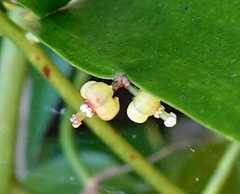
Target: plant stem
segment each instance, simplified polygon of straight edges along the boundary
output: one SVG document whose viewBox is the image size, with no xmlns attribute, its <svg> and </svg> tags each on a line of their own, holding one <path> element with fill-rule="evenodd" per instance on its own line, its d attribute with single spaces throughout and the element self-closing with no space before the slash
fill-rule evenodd
<svg viewBox="0 0 240 194">
<path fill-rule="evenodd" d="M 125 88 L 134 96 L 137 96 L 139 91 L 139 89 L 132 85 L 131 85 L 128 87 Z"/>
<path fill-rule="evenodd" d="M 239 143 L 233 142 L 231 142 L 229 146 L 227 148 L 225 153 L 222 157 L 218 165 L 208 183 L 202 193 L 203 194 L 216 194 L 220 193 L 221 190 L 229 175 L 231 171 L 234 166 L 236 159 L 239 155 L 240 150 L 240 146 Z"/>
<path fill-rule="evenodd" d="M 85 185 L 87 181 L 90 177 L 90 173 L 85 169 L 87 169 L 80 157 L 76 147 L 74 143 L 75 141 L 74 136 L 74 132 L 71 125 L 69 121 L 70 116 L 73 111 L 72 110 L 68 105 L 66 108 L 66 113 L 63 117 L 60 127 L 60 139 L 62 148 L 68 162 L 77 176 L 84 184 Z M 74 84 L 79 86 L 84 84 L 89 77 L 90 76 L 82 72 L 78 72 L 75 76 Z"/>
<path fill-rule="evenodd" d="M 62 147 L 66 157 L 72 169 L 75 173 L 78 178 L 84 183 L 85 187 L 91 176 L 87 169 L 87 168 L 79 155 L 77 147 L 75 145 L 74 132 L 71 125 L 69 121 L 70 116 L 73 111 L 72 110 L 68 105 L 66 108 L 66 113 L 63 117 L 62 122 L 60 128 L 60 138 Z M 78 71 L 74 78 L 74 80 L 73 84 L 78 88 L 84 84 L 90 77 L 89 75 L 80 71 Z M 103 192 L 97 192 L 100 194 Z"/>
<path fill-rule="evenodd" d="M 17 182 L 15 182 L 12 187 L 11 190 L 11 194 L 33 194 L 33 193 L 21 187 L 21 185 Z"/>
<path fill-rule="evenodd" d="M 144 179 L 153 186 L 156 191 L 163 194 L 184 194 L 185 192 L 178 188 L 174 185 L 160 172 L 152 165 L 138 152 L 122 138 L 114 128 L 106 122 L 101 121 L 97 117 L 93 117 L 90 119 L 86 119 L 85 122 L 99 138 L 103 140 L 112 150 L 126 162 Z"/>
<path fill-rule="evenodd" d="M 80 181 L 82 181 L 84 184 L 85 185 L 87 181 L 90 177 L 90 173 L 85 169 L 87 169 L 85 165 L 81 159 L 74 143 L 75 141 L 74 136 L 74 132 L 69 121 L 69 119 L 72 111 L 73 110 L 68 107 L 66 109 L 66 113 L 63 117 L 62 122 L 60 128 L 60 138 L 63 151 L 67 159 L 67 160 L 75 174 L 76 174 Z"/>
<path fill-rule="evenodd" d="M 24 30 L 15 24 L 10 20 L 7 17 L 1 10 L 0 13 L 0 33 L 7 37 L 22 51 L 25 56 L 29 61 L 46 80 L 56 89 L 59 94 L 64 100 L 69 102 L 72 107 L 79 107 L 83 102 L 82 98 L 79 95 L 79 93 L 65 77 L 57 68 L 36 43 L 33 43 L 26 39 L 25 35 L 26 33 Z"/>
<path fill-rule="evenodd" d="M 0 86 L 1 90 L 0 95 L 0 182 L 1 184 L 0 189 L 0 193 L 9 193 L 12 184 L 14 169 L 14 162 L 15 144 L 16 132 L 18 117 L 18 111 L 21 93 L 23 83 L 25 79 L 25 75 L 27 67 L 27 61 L 13 43 L 7 39 L 3 37 L 2 42 L 0 65 Z"/>
<path fill-rule="evenodd" d="M 91 129 L 98 136 L 121 158 L 132 166 L 138 174 L 152 185 L 157 192 L 164 194 L 183 194 L 185 193 L 167 180 L 167 178 L 154 167 L 139 153 L 130 145 L 107 123 L 94 116 L 94 117 L 90 119 L 86 119 L 85 122 Z M 79 106 L 83 101 L 79 94 L 65 77 L 58 70 L 46 56 L 40 48 L 36 44 L 32 44 L 26 40 L 24 31 L 11 22 L 9 20 L 1 11 L 0 14 L 0 24 L 1 28 L 0 31 L 3 35 L 7 36 L 19 47 L 28 59 L 39 72 L 46 78 L 48 82 L 54 86 L 62 98 L 67 102 L 78 112 Z"/>
</svg>

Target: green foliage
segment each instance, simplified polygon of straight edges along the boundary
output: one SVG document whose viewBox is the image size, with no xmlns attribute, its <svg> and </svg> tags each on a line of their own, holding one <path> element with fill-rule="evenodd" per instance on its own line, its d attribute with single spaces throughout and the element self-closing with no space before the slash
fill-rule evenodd
<svg viewBox="0 0 240 194">
<path fill-rule="evenodd" d="M 181 1 L 124 1 L 94 0 L 96 1 L 81 1 L 73 4 L 67 8 L 41 20 L 30 23 L 31 30 L 46 44 L 69 61 L 73 65 L 93 75 L 104 78 L 111 78 L 119 73 L 123 73 L 135 84 L 141 88 L 148 91 L 205 126 L 231 139 L 240 140 L 240 131 L 235 129 L 239 124 L 240 106 L 238 100 L 240 94 L 238 88 L 240 81 L 239 55 L 237 50 L 239 46 L 238 35 L 240 24 L 236 19 L 239 15 L 237 2 L 230 4 L 226 1 L 193 1 L 189 2 Z"/>
<path fill-rule="evenodd" d="M 41 141 L 42 143 L 40 152 L 41 160 L 33 169 L 28 172 L 29 174 L 27 179 L 24 184 L 28 188 L 41 194 L 55 192 L 53 193 L 59 194 L 66 193 L 67 190 L 69 194 L 74 194 L 83 189 L 83 185 L 68 164 L 60 148 L 60 143 L 58 139 L 54 138 L 50 140 L 45 138 Z M 88 130 L 81 129 L 84 131 L 76 133 L 78 141 L 77 146 L 78 150 L 80 151 L 78 155 L 82 158 L 87 167 L 90 171 L 92 175 L 96 174 L 115 166 L 121 166 L 122 162 L 95 136 Z M 150 191 L 154 193 L 148 184 L 145 183 L 132 173 L 128 173 L 121 175 L 115 176 L 102 182 L 99 188 L 104 193 L 122 191 L 130 193 L 147 193 Z M 151 129 L 146 128 L 149 124 L 142 126 L 137 126 L 129 121 L 125 123 L 124 131 L 118 131 L 126 137 L 129 142 L 138 148 L 143 144 L 145 145 L 141 151 L 146 156 L 153 152 L 153 148 L 150 146 L 145 134 Z M 123 128 L 121 124 L 117 122 L 115 126 Z M 41 187 L 41 185 L 45 185 L 45 187 Z"/>
<path fill-rule="evenodd" d="M 16 0 L 16 2 L 17 2 L 22 5 L 22 6 L 26 8 L 30 8 L 31 11 L 37 15 L 42 17 L 62 7 L 67 4 L 70 0 L 40 0 L 42 1 L 34 0 Z"/>
<path fill-rule="evenodd" d="M 19 57 L 11 58 L 21 50 L 26 58 L 41 74 L 31 68 L 27 75 L 30 79 L 22 97 L 30 103 L 20 109 L 19 122 L 20 132 L 15 143 L 16 126 L 20 95 L 11 95 L 16 90 L 21 92 L 21 85 L 26 85 L 23 77 L 19 78 L 11 73 L 4 62 L 0 65 L 0 78 L 1 91 L 0 110 L 1 114 L 0 123 L 1 142 L 0 151 L 0 183 L 5 186 L 0 192 L 9 191 L 18 176 L 22 178 L 21 183 L 29 192 L 17 187 L 15 193 L 31 194 L 36 193 L 42 194 L 51 193 L 60 194 L 65 193 L 74 194 L 79 193 L 84 189 L 89 178 L 113 167 L 125 165 L 125 162 L 133 168 L 121 175 L 122 169 L 112 177 L 104 176 L 97 187 L 99 193 L 164 194 L 193 194 L 197 193 L 212 194 L 239 193 L 239 165 L 233 165 L 240 150 L 238 144 L 233 144 L 234 152 L 225 148 L 228 143 L 225 138 L 240 141 L 239 123 L 240 104 L 238 104 L 240 76 L 238 46 L 239 48 L 238 33 L 240 29 L 238 2 L 198 1 L 115 0 L 87 0 L 73 1 L 65 7 L 69 0 L 54 1 L 18 0 L 20 4 L 42 18 L 29 18 L 25 25 L 51 50 L 43 49 L 26 39 L 24 30 L 11 23 L 2 11 L 0 11 L 0 33 L 9 38 L 18 46 L 19 50 L 4 45 L 0 38 L 1 47 L 0 52 L 1 60 L 6 56 L 10 59 L 12 67 L 17 66 L 14 73 L 26 72 L 20 65 Z M 150 117 L 145 124 L 132 123 L 126 116 L 126 108 L 132 98 L 127 90 L 117 91 L 116 95 L 120 97 L 121 111 L 114 120 L 108 123 L 102 121 L 95 117 L 85 120 L 85 124 L 73 132 L 69 119 L 68 104 L 77 111 L 83 100 L 74 86 L 78 79 L 78 87 L 90 78 L 83 73 L 76 73 L 77 68 L 97 79 L 102 78 L 110 79 L 121 73 L 125 74 L 136 86 L 152 94 L 171 106 L 197 121 L 201 126 L 187 118 L 178 111 L 178 124 L 170 130 L 163 127 L 160 121 Z M 224 154 L 232 154 L 226 162 L 228 172 L 215 168 Z M 15 167 L 13 167 L 13 159 L 14 147 L 18 147 Z M 221 191 L 213 193 L 202 192 L 211 187 Z M 150 156 L 158 161 L 149 163 L 144 158 Z M 61 129 L 70 129 L 70 133 L 58 134 Z M 216 182 L 211 185 L 212 173 L 217 177 Z M 211 129 L 224 137 L 218 136 L 205 128 Z M 17 11 L 13 17 L 21 18 Z M 14 97 L 16 102 L 12 103 L 11 97 Z M 5 154 L 10 162 L 4 160 Z M 65 78 L 59 70 L 64 71 Z M 49 55 L 50 61 L 43 51 Z M 5 78 L 10 81 L 6 85 Z M 5 127 L 4 122 L 11 127 Z M 67 103 L 62 103 L 61 98 Z M 154 155 L 158 151 L 158 157 Z"/>
</svg>

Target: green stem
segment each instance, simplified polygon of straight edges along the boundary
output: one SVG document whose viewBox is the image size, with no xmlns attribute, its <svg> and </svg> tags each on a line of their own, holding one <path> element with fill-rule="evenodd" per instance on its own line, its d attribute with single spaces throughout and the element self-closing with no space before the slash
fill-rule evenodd
<svg viewBox="0 0 240 194">
<path fill-rule="evenodd" d="M 8 19 L 6 15 L 0 10 L 0 33 L 7 37 L 22 51 L 25 56 L 29 61 L 46 80 L 56 89 L 59 94 L 64 100 L 69 102 L 72 107 L 79 107 L 79 105 L 83 103 L 82 99 L 79 95 L 79 93 L 66 78 L 58 69 L 46 55 L 38 45 L 27 40 L 25 36 L 26 32 L 21 28 Z"/>
<path fill-rule="evenodd" d="M 68 105 L 66 108 L 66 113 L 63 117 L 62 122 L 60 126 L 60 139 L 62 148 L 64 153 L 72 169 L 79 179 L 80 180 L 85 184 L 90 177 L 90 173 L 85 169 L 87 169 L 84 163 L 81 159 L 75 145 L 74 131 L 69 121 L 69 119 L 73 111 L 72 110 Z M 78 71 L 75 77 L 74 83 L 79 86 L 83 84 L 87 81 L 89 77 L 90 76 L 82 72 Z"/>
<path fill-rule="evenodd" d="M 85 186 L 90 179 L 92 175 L 88 172 L 87 168 L 79 155 L 78 150 L 75 144 L 74 131 L 69 121 L 69 119 L 73 111 L 72 110 L 68 105 L 66 108 L 66 113 L 63 118 L 62 121 L 60 128 L 60 138 L 62 147 L 66 157 L 72 169 L 78 178 L 83 182 Z M 83 72 L 79 71 L 78 71 L 74 78 L 74 80 L 73 84 L 78 88 L 82 86 L 90 77 L 89 75 Z M 101 191 L 97 193 L 101 194 Z"/>
<path fill-rule="evenodd" d="M 231 142 L 222 158 L 221 159 L 210 180 L 203 191 L 202 194 L 219 194 L 226 181 L 231 171 L 234 166 L 236 160 L 239 155 L 240 150 L 240 146 L 239 143 L 233 142 Z"/>
<path fill-rule="evenodd" d="M 18 112 L 19 104 L 21 93 L 23 83 L 25 79 L 25 75 L 27 67 L 27 62 L 23 56 L 13 43 L 3 37 L 2 44 L 0 64 L 0 86 L 1 90 L 0 95 L 0 182 L 1 184 L 0 189 L 0 193 L 9 193 L 12 184 L 14 169 L 14 162 L 15 144 L 16 132 L 18 117 Z"/>
<path fill-rule="evenodd" d="M 126 88 L 133 96 L 137 96 L 139 91 L 139 89 L 132 85 L 130 85 L 130 86 Z"/>
<path fill-rule="evenodd" d="M 182 190 L 178 188 L 174 185 L 157 169 L 152 165 L 138 152 L 122 138 L 114 128 L 106 122 L 101 121 L 97 117 L 93 117 L 90 119 L 86 119 L 85 122 L 99 138 L 103 140 L 112 150 L 126 162 L 144 179 L 153 186 L 156 191 L 163 194 L 186 194 Z"/>
<path fill-rule="evenodd" d="M 131 165 L 134 170 L 142 177 L 152 185 L 157 192 L 164 194 L 183 194 L 185 193 L 167 180 L 167 178 L 154 167 L 140 154 L 134 149 L 107 123 L 102 121 L 95 116 L 93 118 L 85 120 L 86 124 L 90 127 L 92 131 L 100 137 L 118 156 Z M 79 105 L 83 103 L 83 101 L 78 92 L 58 70 L 52 63 L 45 55 L 42 51 L 37 45 L 29 43 L 25 38 L 25 33 L 22 29 L 18 27 L 8 20 L 8 18 L 0 11 L 0 27 L 1 25 L 0 33 L 1 33 L 9 37 L 22 51 L 28 59 L 33 65 L 56 89 L 66 102 L 68 102 L 77 112 L 79 108 Z"/>
<path fill-rule="evenodd" d="M 15 182 L 11 189 L 11 194 L 33 194 L 33 193 L 29 191 L 24 188 L 17 182 Z"/>
<path fill-rule="evenodd" d="M 63 118 L 62 121 L 60 128 L 60 138 L 63 151 L 66 157 L 68 162 L 79 179 L 80 180 L 85 184 L 90 177 L 90 173 L 85 169 L 87 169 L 84 163 L 81 159 L 78 152 L 77 153 L 77 149 L 74 143 L 75 142 L 74 135 L 74 131 L 69 121 L 69 120 L 72 110 L 69 106 L 68 108 L 67 106 L 66 113 Z"/>
</svg>

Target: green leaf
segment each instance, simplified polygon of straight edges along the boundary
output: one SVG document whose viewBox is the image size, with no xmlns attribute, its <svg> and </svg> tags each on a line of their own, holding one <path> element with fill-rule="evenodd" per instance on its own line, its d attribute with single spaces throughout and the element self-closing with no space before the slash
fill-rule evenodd
<svg viewBox="0 0 240 194">
<path fill-rule="evenodd" d="M 67 4 L 70 0 L 40 0 L 42 1 L 34 0 L 16 0 L 17 2 L 26 8 L 30 9 L 32 12 L 39 16 L 44 16 L 49 13 L 55 11 L 60 8 Z"/>
<path fill-rule="evenodd" d="M 41 194 L 46 194 L 50 193 L 59 194 L 66 194 L 64 193 L 73 194 L 79 193 L 83 188 L 83 183 L 78 180 L 73 171 L 69 168 L 68 164 L 64 158 L 60 156 L 60 157 L 54 159 L 30 172 L 26 181 L 25 182 L 26 187 L 34 192 Z M 142 182 L 132 174 L 124 174 L 107 181 L 103 184 L 99 186 L 99 189 L 103 191 L 102 193 L 117 192 L 123 191 L 128 193 L 137 194 L 141 193 L 143 194 L 150 190 L 148 185 Z M 103 166 L 108 167 L 117 162 L 100 153 L 96 153 L 92 152 L 87 155 L 89 164 L 94 166 L 94 168 L 98 168 Z M 93 160 L 93 158 L 98 158 L 98 160 Z"/>
<path fill-rule="evenodd" d="M 173 168 L 172 175 L 177 183 L 183 188 L 190 194 L 201 193 L 208 182 L 211 176 L 218 164 L 219 160 L 223 155 L 226 148 L 226 142 L 216 143 L 211 143 L 208 145 L 204 145 L 200 147 L 194 147 L 195 152 L 191 152 L 190 150 L 185 150 L 186 155 L 181 157 L 180 165 L 175 165 Z M 222 194 L 226 193 L 230 193 L 235 194 L 239 193 L 238 182 L 238 178 L 237 167 L 235 166 L 227 180 L 223 188 L 220 193 Z M 171 160 L 169 157 L 165 162 L 165 165 L 170 164 Z M 175 157 L 175 162 L 178 157 L 179 160 L 179 156 L 176 152 Z M 173 163 L 173 157 L 172 160 Z"/>
<path fill-rule="evenodd" d="M 141 0 L 135 1 L 123 0 L 113 1 L 107 0 L 77 1 L 66 9 L 41 20 L 30 23 L 32 31 L 46 44 L 66 59 L 73 65 L 93 75 L 104 78 L 111 78 L 120 73 L 124 73 L 135 84 L 142 89 L 146 90 L 205 126 L 231 139 L 240 141 L 240 132 L 237 128 L 240 123 L 240 105 L 239 100 L 240 92 L 239 88 L 240 80 L 240 56 L 238 50 L 240 42 L 239 33 L 240 29 L 239 10 L 240 3 L 236 1 L 231 3 L 225 0 L 221 1 L 214 0 L 210 2 L 206 0 L 200 1 L 171 1 Z"/>
</svg>

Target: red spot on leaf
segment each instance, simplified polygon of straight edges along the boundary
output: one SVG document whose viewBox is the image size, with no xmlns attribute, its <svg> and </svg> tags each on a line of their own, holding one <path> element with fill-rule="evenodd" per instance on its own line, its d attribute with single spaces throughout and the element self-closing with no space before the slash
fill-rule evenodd
<svg viewBox="0 0 240 194">
<path fill-rule="evenodd" d="M 50 76 L 50 70 L 48 66 L 45 66 L 43 69 L 44 76 L 45 75 L 48 79 Z"/>
<path fill-rule="evenodd" d="M 130 154 L 129 159 L 132 160 L 136 159 L 136 156 L 135 155 L 131 155 Z"/>
</svg>

